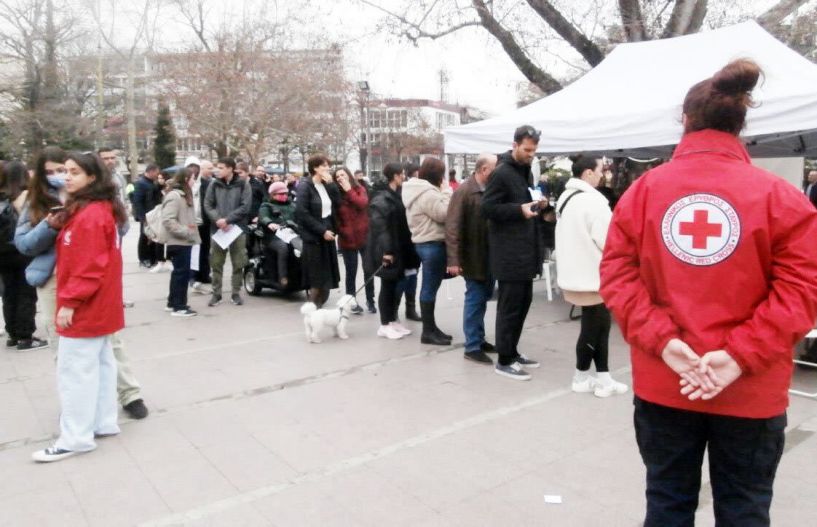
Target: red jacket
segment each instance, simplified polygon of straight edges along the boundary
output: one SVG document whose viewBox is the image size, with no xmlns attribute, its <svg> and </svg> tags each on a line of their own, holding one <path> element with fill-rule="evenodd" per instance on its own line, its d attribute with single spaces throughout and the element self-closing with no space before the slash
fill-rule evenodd
<svg viewBox="0 0 817 527">
<path fill-rule="evenodd" d="M 748 153 L 736 137 L 722 132 L 706 130 L 685 135 L 670 162 L 648 172 L 632 185 L 616 207 L 601 263 L 602 297 L 613 312 L 631 349 L 634 391 L 639 398 L 665 406 L 707 413 L 765 419 L 783 413 L 788 405 L 788 389 L 792 372 L 792 347 L 814 326 L 817 304 L 817 213 L 802 193 L 785 180 L 751 165 Z M 699 354 L 724 348 L 740 365 L 744 374 L 713 400 L 690 401 L 679 393 L 679 378 L 660 358 L 664 346 L 673 337 L 681 338 Z"/>
<path fill-rule="evenodd" d="M 339 245 L 341 249 L 359 249 L 365 245 L 369 227 L 368 210 L 368 198 L 366 190 L 361 184 L 351 188 L 348 192 L 342 193 L 342 198 L 337 217 L 337 225 L 339 237 Z"/>
<path fill-rule="evenodd" d="M 77 338 L 97 337 L 111 334 L 123 328 L 124 322 L 122 295 L 122 263 L 120 243 L 111 204 L 104 201 L 95 201 L 82 208 L 72 216 L 60 232 L 57 239 L 57 308 L 68 307 L 75 309 L 72 325 L 65 329 L 57 329 L 61 336 Z"/>
</svg>

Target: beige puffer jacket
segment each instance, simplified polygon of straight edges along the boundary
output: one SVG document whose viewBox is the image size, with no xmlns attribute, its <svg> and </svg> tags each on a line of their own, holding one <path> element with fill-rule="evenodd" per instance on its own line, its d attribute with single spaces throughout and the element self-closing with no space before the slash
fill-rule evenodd
<svg viewBox="0 0 817 527">
<path fill-rule="evenodd" d="M 167 234 L 168 238 L 166 245 L 189 246 L 200 244 L 201 240 L 198 230 L 195 217 L 195 211 L 193 205 L 188 205 L 184 198 L 182 191 L 178 189 L 173 189 L 165 195 L 162 205 L 162 224 Z"/>
<path fill-rule="evenodd" d="M 413 178 L 402 185 L 402 198 L 406 211 L 408 225 L 411 232 L 411 239 L 414 244 L 419 243 L 445 240 L 445 222 L 451 197 L 451 190 L 446 186 L 444 191 L 425 180 L 417 178 Z"/>
</svg>

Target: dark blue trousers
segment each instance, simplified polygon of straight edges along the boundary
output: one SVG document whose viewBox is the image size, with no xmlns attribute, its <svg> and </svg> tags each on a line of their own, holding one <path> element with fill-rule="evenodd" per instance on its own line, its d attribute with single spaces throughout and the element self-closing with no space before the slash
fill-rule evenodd
<svg viewBox="0 0 817 527">
<path fill-rule="evenodd" d="M 636 436 L 640 452 L 647 469 L 647 511 L 644 527 L 680 527 L 693 526 L 700 488 L 703 456 L 707 449 L 716 527 L 758 527 L 770 525 L 769 509 L 771 504 L 775 474 L 783 451 L 787 419 L 785 413 L 768 419 L 750 419 L 680 410 L 648 402 L 636 397 L 634 417 Z"/>
</svg>

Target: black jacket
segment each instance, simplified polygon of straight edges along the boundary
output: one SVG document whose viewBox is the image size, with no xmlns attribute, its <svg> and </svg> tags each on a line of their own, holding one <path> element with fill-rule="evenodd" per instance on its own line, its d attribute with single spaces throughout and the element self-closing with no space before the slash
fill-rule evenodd
<svg viewBox="0 0 817 527">
<path fill-rule="evenodd" d="M 202 220 L 202 225 L 205 227 L 209 227 L 211 222 L 204 209 L 204 205 L 207 189 L 212 179 L 212 176 L 206 179 L 200 177 L 200 187 L 199 194 L 200 208 Z"/>
<path fill-rule="evenodd" d="M 520 205 L 532 201 L 529 189 L 531 185 L 531 170 L 529 165 L 520 164 L 513 159 L 510 152 L 499 155 L 499 162 L 488 183 L 482 201 L 482 213 L 488 220 L 491 271 L 494 278 L 503 281 L 517 281 L 532 280 L 541 270 L 540 254 L 536 223 L 533 219 L 525 219 Z"/>
<path fill-rule="evenodd" d="M 390 254 L 394 256 L 394 263 L 377 273 L 381 278 L 389 280 L 398 280 L 403 277 L 405 269 L 417 269 L 420 262 L 413 245 L 404 207 L 400 195 L 389 187 L 373 189 L 374 196 L 369 200 L 369 229 L 365 254 L 364 267 L 367 273 L 373 273 L 380 267 L 384 254 Z"/>
<path fill-rule="evenodd" d="M 301 237 L 304 242 L 311 243 L 322 241 L 325 231 L 330 230 L 337 234 L 334 218 L 339 206 L 341 197 L 337 186 L 333 183 L 324 185 L 332 204 L 332 213 L 329 218 L 322 219 L 322 201 L 315 185 L 310 177 L 306 176 L 297 187 L 297 194 L 295 216 L 295 220 L 301 230 Z"/>
<path fill-rule="evenodd" d="M 268 194 L 265 184 L 252 175 L 250 175 L 248 180 L 251 188 L 251 204 L 249 214 L 249 220 L 251 221 L 258 216 L 261 205 L 267 201 Z"/>
<path fill-rule="evenodd" d="M 131 199 L 133 206 L 133 214 L 136 221 L 141 223 L 145 223 L 145 215 L 162 202 L 162 195 L 161 188 L 153 181 L 143 175 L 137 181 L 134 186 L 135 187 Z"/>
</svg>

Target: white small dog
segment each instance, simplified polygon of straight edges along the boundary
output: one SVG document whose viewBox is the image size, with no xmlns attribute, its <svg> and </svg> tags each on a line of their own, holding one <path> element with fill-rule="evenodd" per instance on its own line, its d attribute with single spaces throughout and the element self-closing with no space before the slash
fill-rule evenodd
<svg viewBox="0 0 817 527">
<path fill-rule="evenodd" d="M 314 303 L 308 302 L 303 305 L 300 310 L 301 314 L 304 315 L 304 322 L 307 340 L 312 343 L 321 343 L 319 335 L 320 330 L 325 327 L 333 327 L 336 335 L 342 339 L 348 339 L 349 337 L 345 330 L 346 325 L 351 314 L 351 309 L 356 305 L 354 299 L 351 295 L 344 295 L 337 302 L 335 308 L 326 308 L 318 309 Z"/>
</svg>

